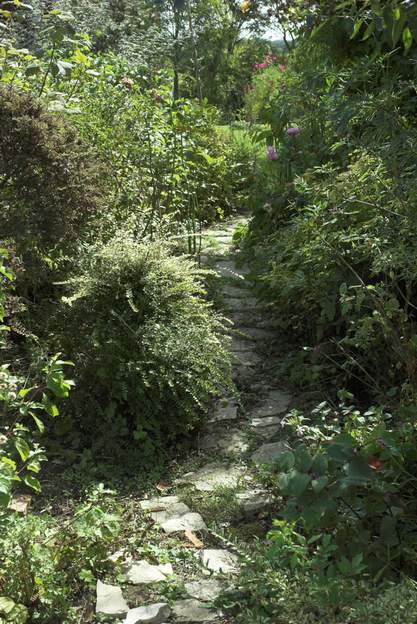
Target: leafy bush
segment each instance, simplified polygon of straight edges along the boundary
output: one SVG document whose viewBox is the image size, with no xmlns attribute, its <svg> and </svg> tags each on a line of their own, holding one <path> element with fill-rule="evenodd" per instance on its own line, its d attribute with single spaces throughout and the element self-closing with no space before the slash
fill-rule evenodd
<svg viewBox="0 0 417 624">
<path fill-rule="evenodd" d="M 120 517 L 102 499 L 104 492 L 100 487 L 91 494 L 87 501 L 75 509 L 69 521 L 61 520 L 44 513 L 40 516 L 29 514 L 26 518 L 10 511 L 0 514 L 0 576 L 1 580 L 0 615 L 1 621 L 20 624 L 32 621 L 42 622 L 61 621 L 69 624 L 79 622 L 80 611 L 84 606 L 85 596 L 90 602 L 90 592 L 97 576 L 111 570 L 111 565 L 108 558 L 111 545 L 120 531 Z"/>
<path fill-rule="evenodd" d="M 256 544 L 250 554 L 250 561 L 244 563 L 240 576 L 232 589 L 225 592 L 218 603 L 237 624 L 243 624 L 249 621 L 255 624 L 297 624 L 301 621 L 311 624 L 320 624 L 325 621 L 334 624 L 380 624 L 384 622 L 391 624 L 414 624 L 417 613 L 417 588 L 415 582 L 406 578 L 396 583 L 388 583 L 376 587 L 363 580 L 339 576 L 332 580 L 320 578 L 308 557 L 310 546 L 293 530 L 288 530 L 283 534 L 270 535 L 272 546 Z M 297 559 L 297 563 L 291 566 L 284 551 L 291 552 Z"/>
<path fill-rule="evenodd" d="M 286 452 L 279 459 L 273 481 L 279 493 L 286 500 L 281 516 L 290 522 L 296 522 L 307 537 L 310 554 L 317 548 L 323 553 L 323 540 L 328 540 L 327 560 L 322 562 L 321 573 L 325 578 L 332 579 L 339 573 L 349 576 L 359 575 L 365 571 L 377 581 L 382 575 L 391 576 L 402 572 L 414 575 L 416 570 L 414 525 L 411 519 L 414 514 L 415 465 L 417 457 L 415 450 L 415 425 L 407 422 L 406 414 L 397 413 L 395 418 L 380 408 L 370 408 L 364 414 L 351 403 L 351 396 L 337 410 L 324 403 L 312 412 L 311 418 L 306 418 L 298 413 L 291 414 L 287 420 L 293 433 L 293 451 Z"/>
<path fill-rule="evenodd" d="M 154 450 L 195 425 L 213 395 L 229 384 L 230 377 L 229 362 L 221 319 L 215 315 L 206 301 L 203 283 L 204 272 L 187 258 L 170 256 L 168 248 L 163 243 L 139 244 L 125 235 L 120 235 L 105 246 L 95 249 L 84 263 L 84 273 L 71 282 L 72 294 L 66 299 L 67 307 L 60 310 L 54 330 L 59 341 L 75 361 L 76 389 L 72 396 L 70 419 L 75 418 L 75 427 L 87 435 L 94 448 L 111 446 L 113 454 L 118 439 L 121 453 L 124 447 L 138 447 L 141 456 L 134 452 L 134 459 L 141 461 Z M 72 439 L 78 440 L 76 432 L 72 429 Z"/>
<path fill-rule="evenodd" d="M 0 401 L 1 411 L 0 434 L 0 507 L 7 507 L 11 499 L 12 493 L 17 484 L 22 483 L 36 491 L 40 491 L 40 484 L 35 475 L 40 472 L 42 462 L 46 460 L 45 454 L 38 441 L 33 429 L 37 430 L 38 434 L 45 431 L 44 417 L 48 415 L 54 417 L 60 415 L 56 400 L 68 397 L 73 381 L 64 378 L 64 365 L 68 364 L 55 356 L 44 361 L 41 366 L 41 381 L 28 371 L 19 370 L 14 372 L 10 362 L 0 364 Z M 13 275 L 4 264 L 4 260 L 7 256 L 7 251 L 0 248 L 0 323 L 4 321 L 6 292 L 5 283 L 13 279 Z M 11 329 L 5 325 L 0 325 L 0 351 L 7 357 L 5 333 Z"/>
<path fill-rule="evenodd" d="M 41 103 L 31 95 L 20 93 L 9 86 L 0 88 L 0 121 L 2 129 L 0 140 L 0 203 L 2 214 L 2 239 L 12 239 L 18 253 L 23 256 L 32 284 L 39 280 L 37 273 L 42 254 L 57 259 L 80 242 L 81 237 L 92 236 L 102 204 L 100 169 L 91 151 L 80 139 L 75 129 L 59 116 L 47 112 Z"/>
</svg>

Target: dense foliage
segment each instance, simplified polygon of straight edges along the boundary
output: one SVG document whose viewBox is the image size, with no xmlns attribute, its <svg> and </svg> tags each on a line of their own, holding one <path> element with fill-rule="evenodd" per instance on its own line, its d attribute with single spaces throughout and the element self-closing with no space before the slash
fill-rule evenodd
<svg viewBox="0 0 417 624">
<path fill-rule="evenodd" d="M 307 621 L 358 622 L 396 621 L 392 581 L 415 576 L 415 456 L 416 348 L 415 200 L 416 196 L 415 119 L 416 9 L 413 2 L 349 2 L 332 5 L 324 2 L 310 5 L 311 19 L 300 28 L 303 6 L 290 25 L 299 38 L 294 51 L 280 64 L 267 62 L 256 74 L 245 99 L 248 118 L 263 125 L 254 129 L 254 140 L 267 143 L 266 156 L 253 191 L 254 216 L 247 230 L 237 234 L 251 264 L 258 295 L 268 301 L 281 327 L 292 335 L 293 348 L 282 368 L 297 386 L 304 388 L 309 403 L 315 395 L 324 395 L 329 399 L 311 410 L 295 411 L 284 420 L 291 448 L 264 477 L 281 501 L 282 511 L 270 534 L 271 547 L 263 548 L 254 563 L 258 575 L 243 574 L 241 587 L 229 605 L 235 614 L 238 602 L 247 604 L 246 616 L 260 622 L 295 621 L 308 612 Z M 398 601 L 406 605 L 410 623 L 415 617 L 416 586 L 407 580 L 398 587 Z M 262 597 L 253 598 L 254 583 L 262 588 Z M 255 600 L 264 603 L 261 611 L 255 605 Z"/>
</svg>

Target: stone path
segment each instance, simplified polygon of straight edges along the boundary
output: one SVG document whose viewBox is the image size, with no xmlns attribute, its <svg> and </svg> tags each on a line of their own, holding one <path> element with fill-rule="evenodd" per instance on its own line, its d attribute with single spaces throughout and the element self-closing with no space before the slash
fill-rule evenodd
<svg viewBox="0 0 417 624">
<path fill-rule="evenodd" d="M 211 604 L 223 590 L 233 585 L 234 579 L 239 570 L 239 558 L 233 548 L 220 539 L 213 538 L 214 533 L 204 518 L 189 503 L 197 497 L 226 489 L 232 493 L 234 502 L 244 517 L 249 518 L 268 509 L 271 502 L 269 494 L 256 481 L 256 466 L 273 463 L 288 447 L 282 437 L 282 417 L 290 408 L 291 396 L 276 384 L 273 373 L 276 360 L 272 347 L 276 338 L 274 323 L 251 293 L 248 267 L 238 266 L 239 255 L 232 248 L 232 238 L 236 226 L 246 222 L 245 217 L 239 217 L 204 233 L 201 260 L 216 271 L 220 278 L 222 301 L 225 314 L 232 322 L 230 330 L 234 380 L 241 397 L 256 397 L 246 412 L 237 398 L 228 396 L 219 398 L 197 439 L 198 448 L 209 456 L 205 464 L 177 479 L 174 484 L 175 495 L 158 496 L 140 501 L 140 509 L 146 514 L 162 536 L 186 535 L 195 548 L 195 578 L 184 584 L 183 598 L 169 601 L 160 596 L 156 601 L 146 604 L 131 604 L 125 597 L 124 588 L 98 582 L 96 612 L 114 616 L 114 621 L 135 624 L 142 622 L 161 624 L 170 622 L 223 624 L 226 620 Z M 137 587 L 152 586 L 158 596 L 157 588 L 179 574 L 178 564 L 161 564 L 143 559 L 135 561 L 129 558 L 122 561 L 122 570 L 128 583 Z"/>
</svg>

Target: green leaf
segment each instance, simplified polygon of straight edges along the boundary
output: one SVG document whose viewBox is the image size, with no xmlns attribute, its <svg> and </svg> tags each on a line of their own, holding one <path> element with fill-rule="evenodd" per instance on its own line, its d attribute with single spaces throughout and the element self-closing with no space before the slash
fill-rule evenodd
<svg viewBox="0 0 417 624">
<path fill-rule="evenodd" d="M 40 433 L 43 433 L 45 429 L 44 424 L 42 421 L 34 412 L 30 411 L 29 412 L 30 416 L 32 417 Z"/>
<path fill-rule="evenodd" d="M 290 451 L 286 451 L 279 457 L 278 464 L 281 469 L 286 471 L 290 470 L 294 467 L 295 463 L 295 459 L 294 454 Z"/>
<path fill-rule="evenodd" d="M 312 465 L 311 466 L 311 470 L 312 472 L 318 474 L 316 475 L 322 476 L 327 472 L 328 466 L 328 460 L 326 455 L 322 454 L 317 454 L 313 459 Z"/>
<path fill-rule="evenodd" d="M 10 598 L 4 597 L 0 597 L 0 612 L 7 615 L 11 613 L 17 604 L 12 600 Z"/>
<path fill-rule="evenodd" d="M 297 468 L 302 472 L 308 472 L 312 465 L 313 461 L 312 457 L 305 446 L 299 446 L 295 451 L 295 460 Z"/>
<path fill-rule="evenodd" d="M 404 46 L 405 51 L 408 52 L 412 45 L 413 41 L 413 36 L 411 32 L 410 28 L 406 27 L 403 31 L 402 35 L 402 39 Z"/>
<path fill-rule="evenodd" d="M 30 448 L 28 444 L 25 439 L 20 437 L 16 437 L 13 441 L 14 445 L 20 456 L 23 462 L 24 461 L 25 462 L 28 458 L 30 454 Z"/>
<path fill-rule="evenodd" d="M 41 490 L 41 488 L 39 480 L 32 475 L 25 475 L 23 479 L 24 483 L 34 490 L 39 493 Z"/>
<path fill-rule="evenodd" d="M 358 34 L 362 26 L 364 21 L 363 19 L 360 19 L 356 21 L 355 22 L 352 34 L 351 33 L 350 39 L 354 39 Z"/>
<path fill-rule="evenodd" d="M 315 493 L 317 494 L 321 492 L 328 484 L 328 480 L 329 481 L 327 476 L 322 476 L 317 479 L 312 480 L 312 487 Z"/>
<path fill-rule="evenodd" d="M 374 33 L 375 29 L 375 23 L 373 20 L 368 26 L 365 31 L 364 36 L 363 34 L 362 41 L 368 40 L 367 39 Z"/>
<path fill-rule="evenodd" d="M 289 478 L 288 483 L 286 490 L 289 495 L 299 497 L 305 491 L 311 480 L 311 478 L 309 475 L 301 473 L 296 470 L 292 470 L 289 474 Z"/>
</svg>

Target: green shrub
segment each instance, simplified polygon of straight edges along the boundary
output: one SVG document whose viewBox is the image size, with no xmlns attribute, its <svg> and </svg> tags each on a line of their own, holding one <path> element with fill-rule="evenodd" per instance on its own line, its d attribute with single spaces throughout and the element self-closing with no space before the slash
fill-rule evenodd
<svg viewBox="0 0 417 624">
<path fill-rule="evenodd" d="M 64 378 L 64 365 L 69 363 L 60 360 L 58 356 L 46 358 L 37 366 L 38 370 L 23 369 L 21 362 L 11 361 L 12 357 L 7 348 L 6 334 L 10 331 L 10 327 L 1 323 L 5 320 L 6 287 L 13 279 L 13 275 L 4 263 L 8 251 L 0 248 L 0 352 L 2 359 L 0 367 L 0 509 L 8 506 L 14 490 L 18 484 L 23 484 L 36 491 L 40 491 L 40 484 L 36 475 L 40 472 L 42 462 L 46 460 L 45 453 L 39 442 L 39 434 L 44 433 L 46 417 L 56 417 L 60 414 L 56 401 L 67 397 L 73 382 Z M 32 362 L 34 369 L 36 362 Z"/>
<path fill-rule="evenodd" d="M 17 253 L 22 256 L 31 286 L 39 280 L 39 264 L 45 261 L 45 256 L 50 258 L 50 264 L 79 244 L 82 238 L 92 237 L 102 208 L 102 171 L 91 150 L 81 140 L 76 130 L 59 115 L 47 112 L 40 101 L 31 95 L 17 92 L 14 88 L 3 86 L 0 90 L 0 122 L 2 130 L 0 138 L 0 207 L 2 214 L 2 239 L 11 239 L 15 244 Z"/>
<path fill-rule="evenodd" d="M 239 578 L 232 589 L 226 592 L 220 597 L 219 604 L 236 624 L 298 624 L 302 621 L 308 624 L 321 624 L 325 622 L 331 624 L 414 624 L 417 614 L 417 588 L 415 582 L 406 578 L 397 583 L 388 582 L 383 585 L 374 586 L 363 580 L 339 576 L 332 581 L 321 579 L 307 563 L 292 567 L 285 562 L 276 546 L 269 547 L 258 543 L 250 552 L 250 561 L 244 564 Z M 286 547 L 294 553 L 299 553 L 302 548 L 295 533 L 288 533 L 285 539 Z M 306 544 L 305 551 L 310 548 Z"/>
<path fill-rule="evenodd" d="M 118 439 L 121 453 L 124 447 L 136 447 L 139 451 L 133 456 L 140 461 L 155 449 L 170 441 L 179 433 L 184 433 L 197 423 L 212 396 L 230 383 L 229 363 L 221 319 L 215 315 L 206 301 L 203 283 L 204 273 L 188 258 L 171 256 L 163 243 L 139 244 L 125 235 L 120 235 L 105 246 L 94 250 L 84 264 L 84 273 L 72 282 L 72 295 L 68 297 L 66 309 L 60 309 L 58 321 L 60 325 L 54 328 L 58 340 L 75 361 L 76 389 L 72 398 L 70 418 L 75 418 L 75 427 L 88 436 L 94 448 L 111 446 L 113 454 Z"/>
<path fill-rule="evenodd" d="M 105 504 L 102 498 L 104 489 L 99 487 L 86 502 L 74 509 L 70 519 L 55 518 L 46 513 L 38 516 L 33 514 L 23 517 L 11 511 L 0 513 L 0 621 L 15 624 L 23 624 L 34 621 L 44 623 L 63 622 L 67 624 L 79 622 L 81 608 L 91 601 L 91 591 L 97 577 L 111 571 L 113 566 L 108 559 L 112 543 L 120 532 L 120 517 L 112 510 L 110 502 Z"/>
</svg>

